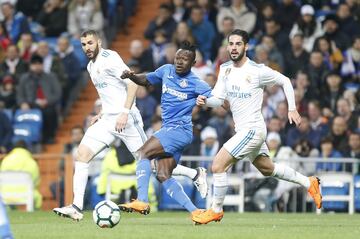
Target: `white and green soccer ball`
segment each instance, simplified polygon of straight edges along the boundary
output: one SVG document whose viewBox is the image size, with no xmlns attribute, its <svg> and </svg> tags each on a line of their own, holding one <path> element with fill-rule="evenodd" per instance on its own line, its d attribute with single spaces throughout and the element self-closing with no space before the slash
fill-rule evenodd
<svg viewBox="0 0 360 239">
<path fill-rule="evenodd" d="M 120 219 L 120 212 L 119 207 L 113 202 L 108 200 L 106 201 L 102 201 L 98 203 L 95 207 L 93 211 L 93 219 L 94 221 L 99 227 L 104 228 L 111 228 L 115 226 L 119 223 Z"/>
</svg>

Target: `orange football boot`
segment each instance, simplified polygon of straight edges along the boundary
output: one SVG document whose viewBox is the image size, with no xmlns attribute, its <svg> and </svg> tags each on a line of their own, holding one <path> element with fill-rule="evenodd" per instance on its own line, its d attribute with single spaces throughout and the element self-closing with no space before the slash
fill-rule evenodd
<svg viewBox="0 0 360 239">
<path fill-rule="evenodd" d="M 206 224 L 212 221 L 219 222 L 223 218 L 224 212 L 222 211 L 218 213 L 214 212 L 212 209 L 208 209 L 208 210 L 192 217 L 192 219 L 196 226 L 197 225 L 202 224 Z"/>
<path fill-rule="evenodd" d="M 149 203 L 143 202 L 136 199 L 129 203 L 121 204 L 118 205 L 120 210 L 122 211 L 129 212 L 134 212 L 132 211 L 138 212 L 144 215 L 146 215 L 150 213 L 150 207 Z"/>
<path fill-rule="evenodd" d="M 318 177 L 312 176 L 310 177 L 309 178 L 310 182 L 310 186 L 308 190 L 308 192 L 311 196 L 313 199 L 315 203 L 317 208 L 320 209 L 322 206 L 322 196 L 320 192 L 320 180 Z"/>
</svg>

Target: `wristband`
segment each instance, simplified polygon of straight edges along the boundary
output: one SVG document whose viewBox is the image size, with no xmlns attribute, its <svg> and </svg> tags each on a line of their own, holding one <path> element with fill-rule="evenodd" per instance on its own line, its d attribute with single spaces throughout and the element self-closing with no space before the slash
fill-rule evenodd
<svg viewBox="0 0 360 239">
<path fill-rule="evenodd" d="M 127 108 L 123 108 L 120 112 L 124 113 L 129 114 L 130 110 Z"/>
</svg>

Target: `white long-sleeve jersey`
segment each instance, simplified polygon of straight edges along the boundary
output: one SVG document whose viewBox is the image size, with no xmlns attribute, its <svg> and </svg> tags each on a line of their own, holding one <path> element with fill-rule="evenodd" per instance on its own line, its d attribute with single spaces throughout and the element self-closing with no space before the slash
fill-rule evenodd
<svg viewBox="0 0 360 239">
<path fill-rule="evenodd" d="M 289 106 L 289 110 L 296 110 L 293 88 L 289 79 L 280 73 L 262 64 L 258 64 L 247 58 L 246 62 L 240 67 L 234 67 L 231 61 L 225 63 L 221 65 L 217 82 L 212 93 L 215 97 L 229 101 L 231 110 L 235 124 L 235 131 L 237 132 L 242 129 L 247 129 L 258 128 L 266 130 L 266 126 L 261 111 L 263 99 L 263 91 L 265 86 L 270 85 L 280 85 L 283 87 Z"/>
<path fill-rule="evenodd" d="M 131 81 L 128 79 L 121 79 L 120 76 L 124 70 L 129 70 L 128 66 L 125 64 L 117 52 L 110 50 L 101 48 L 95 61 L 96 62 L 90 61 L 87 66 L 87 69 L 91 77 L 91 79 L 97 91 L 99 96 L 102 103 L 102 114 L 118 114 L 124 109 L 124 105 L 127 98 L 127 84 Z M 138 111 L 134 102 L 131 111 Z"/>
</svg>

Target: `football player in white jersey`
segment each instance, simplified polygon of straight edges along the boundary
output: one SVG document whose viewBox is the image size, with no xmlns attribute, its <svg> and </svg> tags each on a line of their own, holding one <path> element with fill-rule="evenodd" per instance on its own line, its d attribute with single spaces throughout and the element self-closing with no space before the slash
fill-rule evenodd
<svg viewBox="0 0 360 239">
<path fill-rule="evenodd" d="M 135 94 L 138 86 L 129 79 L 121 79 L 120 77 L 124 70 L 129 70 L 129 69 L 118 54 L 114 51 L 102 48 L 100 38 L 97 32 L 93 30 L 89 30 L 82 33 L 81 38 L 82 49 L 90 60 L 87 67 L 88 71 L 102 103 L 102 111 L 97 115 L 92 118 L 90 125 L 83 138 L 78 148 L 75 160 L 75 169 L 73 183 L 73 191 L 74 195 L 73 204 L 65 207 L 52 209 L 56 214 L 79 221 L 83 218 L 82 210 L 85 190 L 88 178 L 89 164 L 90 160 L 101 151 L 113 143 L 116 138 L 120 138 L 125 144 L 136 160 L 140 157 L 136 153 L 147 139 L 143 129 L 143 124 L 141 116 L 135 104 Z M 207 193 L 206 170 L 202 168 L 193 169 L 180 165 L 174 169 L 173 174 L 187 176 L 191 178 L 204 199 Z"/>
<path fill-rule="evenodd" d="M 261 113 L 264 87 L 270 85 L 279 85 L 283 87 L 289 105 L 288 117 L 290 124 L 295 123 L 298 127 L 301 122 L 301 117 L 296 109 L 293 89 L 289 79 L 280 73 L 262 64 L 258 64 L 247 58 L 246 53 L 248 46 L 249 36 L 247 32 L 242 30 L 237 29 L 228 35 L 228 43 L 227 48 L 231 61 L 221 65 L 217 82 L 213 90 L 212 97 L 199 96 L 197 99 L 197 105 L 206 105 L 212 107 L 218 107 L 222 105 L 225 99 L 229 102 L 235 125 L 236 134 L 226 142 L 215 157 L 212 165 L 212 169 L 214 181 L 214 192 L 213 196 L 212 207 L 201 214 L 193 218 L 194 222 L 198 224 L 206 224 L 212 221 L 220 221 L 223 216 L 223 204 L 227 189 L 227 171 L 236 161 L 246 159 L 250 160 L 255 167 L 265 176 L 270 176 L 299 184 L 306 188 L 315 201 L 317 208 L 321 208 L 322 201 L 319 186 L 320 182 L 318 178 L 314 177 L 307 177 L 285 165 L 273 163 L 268 156 L 269 152 L 265 141 L 267 132 L 265 122 Z"/>
</svg>

